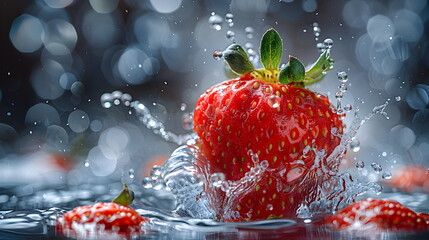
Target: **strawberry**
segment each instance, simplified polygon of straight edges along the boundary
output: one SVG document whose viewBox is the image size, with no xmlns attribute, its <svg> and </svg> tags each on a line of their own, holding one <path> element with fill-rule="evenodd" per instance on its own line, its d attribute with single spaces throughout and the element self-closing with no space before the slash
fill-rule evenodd
<svg viewBox="0 0 429 240">
<path fill-rule="evenodd" d="M 238 44 L 232 44 L 223 54 L 226 62 L 235 73 L 242 75 L 237 78 L 217 84 L 202 94 L 197 102 L 194 114 L 194 130 L 199 138 L 198 143 L 203 161 L 199 162 L 200 167 L 209 174 L 222 173 L 226 181 L 239 181 L 250 174 L 251 169 L 256 165 L 266 166 L 265 170 L 243 191 L 228 194 L 216 192 L 213 188 L 206 187 L 206 191 L 219 219 L 227 221 L 248 221 L 288 217 L 296 217 L 300 204 L 313 201 L 317 196 L 317 176 L 324 171 L 336 171 L 339 163 L 335 160 L 328 163 L 325 158 L 315 163 L 316 156 L 315 151 L 323 151 L 329 156 L 340 142 L 340 137 L 331 133 L 335 127 L 340 135 L 343 131 L 343 124 L 339 116 L 333 112 L 327 97 L 315 93 L 305 88 L 305 86 L 321 80 L 332 65 L 332 61 L 329 57 L 329 49 L 322 53 L 317 62 L 306 70 L 297 58 L 290 56 L 290 61 L 282 71 L 277 68 L 280 62 L 282 44 L 281 39 L 275 30 L 271 29 L 263 36 L 261 43 L 261 58 L 265 69 L 255 70 L 246 53 Z M 234 210 L 234 214 L 224 214 Z"/>
<path fill-rule="evenodd" d="M 370 229 L 387 230 L 399 231 L 416 230 L 424 230 L 429 228 L 429 218 L 427 214 L 421 213 L 417 213 L 397 202 L 388 200 L 372 199 L 368 198 L 348 206 L 335 215 L 328 218 L 327 222 L 332 224 L 335 230 L 366 230 Z"/>
<path fill-rule="evenodd" d="M 392 179 L 384 181 L 382 182 L 385 184 L 400 190 L 407 192 L 413 192 L 420 191 L 429 192 L 429 170 L 422 166 L 407 166 L 397 169 L 394 173 Z"/>
<path fill-rule="evenodd" d="M 102 236 L 106 237 L 123 236 L 130 236 L 141 232 L 141 224 L 146 221 L 143 217 L 139 215 L 136 211 L 128 206 L 127 205 L 131 203 L 133 198 L 133 192 L 129 190 L 126 184 L 124 184 L 124 189 L 118 197 L 112 202 L 102 202 L 96 203 L 90 206 L 80 206 L 68 212 L 63 216 L 59 218 L 57 223 L 58 231 L 69 236 L 74 236 L 79 238 L 84 237 L 98 237 Z"/>
</svg>

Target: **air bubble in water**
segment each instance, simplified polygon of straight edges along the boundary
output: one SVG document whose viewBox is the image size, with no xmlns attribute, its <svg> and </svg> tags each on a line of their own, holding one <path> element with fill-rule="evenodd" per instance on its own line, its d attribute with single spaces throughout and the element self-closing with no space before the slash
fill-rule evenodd
<svg viewBox="0 0 429 240">
<path fill-rule="evenodd" d="M 350 147 L 353 152 L 358 152 L 360 149 L 360 142 L 359 140 L 355 138 L 356 139 L 353 139 L 350 143 Z"/>
<path fill-rule="evenodd" d="M 386 172 L 383 172 L 382 177 L 383 179 L 387 180 L 392 178 L 392 174 L 388 171 L 384 171 Z"/>
<path fill-rule="evenodd" d="M 358 170 L 362 170 L 363 169 L 365 165 L 363 161 L 359 161 L 357 162 L 356 163 L 356 168 L 358 168 Z"/>
<path fill-rule="evenodd" d="M 347 91 L 347 85 L 345 84 L 340 84 L 338 88 L 339 88 L 340 92 L 344 92 L 343 93 Z"/>
<path fill-rule="evenodd" d="M 376 163 L 372 163 L 371 166 L 373 168 L 374 172 L 376 172 L 378 175 L 382 170 L 382 169 L 381 165 L 380 165 Z"/>
<path fill-rule="evenodd" d="M 129 176 L 132 180 L 135 176 L 135 172 L 134 169 L 130 168 L 129 171 Z"/>
<path fill-rule="evenodd" d="M 395 99 L 395 101 L 399 102 L 400 100 L 401 102 L 401 97 L 400 96 L 396 96 Z"/>
<path fill-rule="evenodd" d="M 338 72 L 337 75 L 340 82 L 345 83 L 348 81 L 348 76 L 346 72 L 342 71 L 340 72 Z"/>
<path fill-rule="evenodd" d="M 183 129 L 188 130 L 192 130 L 193 128 L 193 115 L 190 113 L 184 113 L 182 117 L 182 125 Z"/>
<path fill-rule="evenodd" d="M 233 42 L 234 40 L 235 42 L 235 33 L 233 31 L 229 30 L 226 32 L 226 37 L 228 40 Z"/>
<path fill-rule="evenodd" d="M 217 15 L 213 12 L 212 12 L 210 17 L 209 18 L 208 22 L 209 22 L 211 28 L 212 28 L 218 31 L 221 30 L 222 26 L 223 20 L 221 16 Z"/>
<path fill-rule="evenodd" d="M 214 51 L 213 54 L 213 58 L 216 60 L 221 60 L 223 56 L 223 52 L 221 51 Z"/>
<path fill-rule="evenodd" d="M 333 45 L 333 40 L 329 38 L 325 39 L 323 43 L 326 49 L 331 49 Z"/>
<path fill-rule="evenodd" d="M 245 28 L 245 32 L 246 36 L 248 39 L 252 39 L 253 37 L 254 31 L 253 27 L 248 26 L 248 27 Z"/>
<path fill-rule="evenodd" d="M 159 179 L 157 178 L 160 176 L 161 172 L 161 166 L 157 165 L 155 165 L 151 168 L 150 175 L 152 179 L 153 180 Z"/>
<path fill-rule="evenodd" d="M 270 96 L 268 99 L 268 105 L 273 108 L 277 108 L 280 107 L 281 99 L 281 98 L 276 95 L 272 95 L 274 96 Z"/>
<path fill-rule="evenodd" d="M 153 186 L 153 180 L 151 178 L 147 177 L 146 177 L 142 180 L 142 184 L 144 188 L 152 188 Z"/>
</svg>

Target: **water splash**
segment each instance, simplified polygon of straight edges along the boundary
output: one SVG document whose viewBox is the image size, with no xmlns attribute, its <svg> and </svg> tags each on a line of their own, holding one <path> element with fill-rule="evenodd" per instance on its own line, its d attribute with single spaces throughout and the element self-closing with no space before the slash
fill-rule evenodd
<svg viewBox="0 0 429 240">
<path fill-rule="evenodd" d="M 115 105 L 120 105 L 121 103 L 125 106 L 132 108 L 135 112 L 140 122 L 143 124 L 155 134 L 159 135 L 166 141 L 176 143 L 177 145 L 190 144 L 195 144 L 196 135 L 195 133 L 179 134 L 169 131 L 167 131 L 163 123 L 153 116 L 147 106 L 141 102 L 137 100 L 133 102 L 131 95 L 125 93 L 125 94 L 119 91 L 116 91 L 111 93 L 106 93 L 101 96 L 101 103 L 104 108 L 109 108 Z M 186 127 L 189 128 L 189 117 L 184 117 L 184 126 L 188 126 Z"/>
</svg>

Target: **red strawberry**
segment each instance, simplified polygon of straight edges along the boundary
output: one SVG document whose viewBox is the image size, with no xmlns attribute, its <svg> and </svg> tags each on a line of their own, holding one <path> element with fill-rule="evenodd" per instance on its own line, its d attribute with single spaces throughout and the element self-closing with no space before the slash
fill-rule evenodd
<svg viewBox="0 0 429 240">
<path fill-rule="evenodd" d="M 421 230 L 428 229 L 429 225 L 429 218 L 427 214 L 417 213 L 397 202 L 388 200 L 372 199 L 369 198 L 355 203 L 346 207 L 335 215 L 328 218 L 327 222 L 332 224 L 336 230 L 366 230 L 370 229 L 389 230 L 399 231 L 416 230 Z"/>
<path fill-rule="evenodd" d="M 111 237 L 116 235 L 121 236 L 130 236 L 141 232 L 141 224 L 146 221 L 143 217 L 138 214 L 135 210 L 127 206 L 127 204 L 131 203 L 133 196 L 132 191 L 128 190 L 127 186 L 124 184 L 125 188 L 119 197 L 114 200 L 116 202 L 102 202 L 96 203 L 90 206 L 81 206 L 74 209 L 58 219 L 57 227 L 59 231 L 68 236 L 74 236 L 79 238 L 107 236 Z"/>
<path fill-rule="evenodd" d="M 407 192 L 411 192 L 420 191 L 429 192 L 429 170 L 422 166 L 409 166 L 397 169 L 394 173 L 392 179 L 384 181 L 382 182 L 385 184 L 403 191 Z"/>
<path fill-rule="evenodd" d="M 317 195 L 315 192 L 317 176 L 321 174 L 320 170 L 324 165 L 328 170 L 337 171 L 338 162 L 315 162 L 315 152 L 308 149 L 324 150 L 328 156 L 340 142 L 340 138 L 330 133 L 335 127 L 341 135 L 343 131 L 343 124 L 338 115 L 333 113 L 328 99 L 304 88 L 304 86 L 321 80 L 332 62 L 329 58 L 329 50 L 324 52 L 316 63 L 306 72 L 301 62 L 292 56 L 286 68 L 280 71 L 278 67 L 281 51 L 281 40 L 276 31 L 271 29 L 264 36 L 261 43 L 261 59 L 266 69 L 254 70 L 243 49 L 238 44 L 231 45 L 224 53 L 225 60 L 236 73 L 243 74 L 238 78 L 215 85 L 203 94 L 198 101 L 194 113 L 194 129 L 198 136 L 201 153 L 207 161 L 199 164 L 210 173 L 223 173 L 226 180 L 237 181 L 244 177 L 254 165 L 255 155 L 264 164 L 268 163 L 268 169 L 244 192 L 231 194 L 231 198 L 207 189 L 208 193 L 220 220 L 233 221 L 246 221 L 288 217 L 295 217 L 299 205 L 305 201 L 313 201 Z M 229 211 L 237 211 L 231 216 L 222 215 Z"/>
</svg>

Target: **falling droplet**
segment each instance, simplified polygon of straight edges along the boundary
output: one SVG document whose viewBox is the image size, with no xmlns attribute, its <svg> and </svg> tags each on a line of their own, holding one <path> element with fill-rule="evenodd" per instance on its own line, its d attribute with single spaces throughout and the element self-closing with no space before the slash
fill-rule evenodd
<svg viewBox="0 0 429 240">
<path fill-rule="evenodd" d="M 180 108 L 181 111 L 185 111 L 187 107 L 187 104 L 185 103 L 181 103 Z"/>
<path fill-rule="evenodd" d="M 358 152 L 360 149 L 360 141 L 356 138 L 354 139 L 350 142 L 350 149 L 354 152 Z"/>
<path fill-rule="evenodd" d="M 374 172 L 376 172 L 378 175 L 382 170 L 382 169 L 381 165 L 380 165 L 376 163 L 372 163 L 371 166 L 373 168 Z"/>
<path fill-rule="evenodd" d="M 401 97 L 400 96 L 396 96 L 395 99 L 395 101 L 399 102 L 400 100 L 401 102 Z"/>
<path fill-rule="evenodd" d="M 254 30 L 252 27 L 249 26 L 245 28 L 245 32 L 246 36 L 248 39 L 252 39 L 253 38 Z"/>
<path fill-rule="evenodd" d="M 333 40 L 329 38 L 325 39 L 323 43 L 326 49 L 331 49 L 333 45 Z"/>
<path fill-rule="evenodd" d="M 210 16 L 208 21 L 211 28 L 214 29 L 218 31 L 222 29 L 222 26 L 223 20 L 221 16 L 217 15 L 213 12 L 212 12 L 211 16 Z"/>
<path fill-rule="evenodd" d="M 229 30 L 226 32 L 226 38 L 230 41 L 234 42 L 235 40 L 235 33 L 233 31 Z"/>
<path fill-rule="evenodd" d="M 317 43 L 316 46 L 319 52 L 322 52 L 326 49 L 323 43 Z"/>
<path fill-rule="evenodd" d="M 362 170 L 363 169 L 365 165 L 363 161 L 360 161 L 356 162 L 356 167 L 358 170 Z"/>
<path fill-rule="evenodd" d="M 387 180 L 392 178 L 392 174 L 388 171 L 384 171 L 386 172 L 383 172 L 382 177 L 383 179 Z"/>
<path fill-rule="evenodd" d="M 225 19 L 228 24 L 228 25 L 230 28 L 234 26 L 233 20 L 234 16 L 232 13 L 228 13 L 225 15 Z"/>
<path fill-rule="evenodd" d="M 89 167 L 90 165 L 89 161 L 87 160 L 85 160 L 84 165 L 85 167 Z"/>
<path fill-rule="evenodd" d="M 338 80 L 343 83 L 346 83 L 348 80 L 348 76 L 346 72 L 342 71 L 337 73 L 338 77 Z"/>
<path fill-rule="evenodd" d="M 319 40 L 320 32 L 321 34 L 321 29 L 318 24 L 319 23 L 314 22 L 316 23 L 313 23 L 313 31 L 315 38 L 316 42 L 317 41 Z"/>
<path fill-rule="evenodd" d="M 345 84 L 340 84 L 338 88 L 339 88 L 340 91 L 344 93 L 345 92 L 347 91 L 347 85 Z"/>
<path fill-rule="evenodd" d="M 130 168 L 129 171 L 129 176 L 132 180 L 135 176 L 135 174 L 134 169 Z"/>
<path fill-rule="evenodd" d="M 344 110 L 347 112 L 350 112 L 353 108 L 351 104 L 348 104 L 344 106 Z"/>
<path fill-rule="evenodd" d="M 336 92 L 335 96 L 337 99 L 342 98 L 343 98 L 343 92 L 339 91 L 340 92 Z"/>
<path fill-rule="evenodd" d="M 221 60 L 223 57 L 223 52 L 221 51 L 214 51 L 213 54 L 213 58 L 216 60 Z"/>
</svg>

